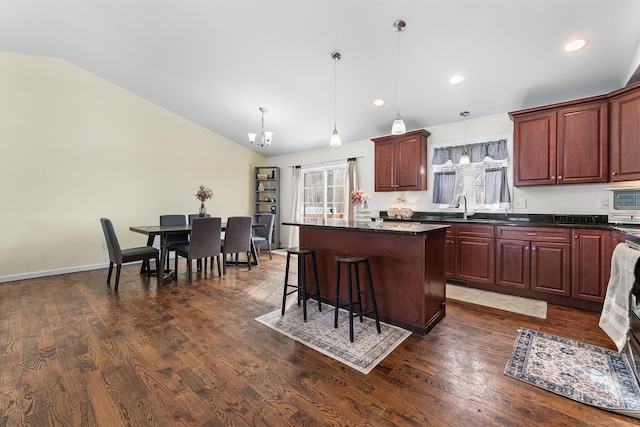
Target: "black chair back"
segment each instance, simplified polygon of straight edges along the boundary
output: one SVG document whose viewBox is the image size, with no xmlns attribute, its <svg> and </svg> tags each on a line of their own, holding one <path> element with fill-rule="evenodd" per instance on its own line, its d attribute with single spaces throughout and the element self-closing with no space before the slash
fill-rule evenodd
<svg viewBox="0 0 640 427">
<path fill-rule="evenodd" d="M 104 234 L 108 250 L 110 262 L 117 264 L 122 263 L 122 252 L 111 220 L 106 218 L 101 218 L 100 220 Z"/>
<path fill-rule="evenodd" d="M 251 217 L 234 216 L 236 217 L 228 217 L 225 233 L 223 251 L 226 254 L 232 253 L 249 252 L 251 248 Z"/>
<path fill-rule="evenodd" d="M 186 225 L 186 219 L 185 215 L 175 214 L 171 214 L 169 215 L 160 215 L 160 225 Z M 185 233 L 183 234 L 176 234 L 167 236 L 167 243 L 170 247 L 173 244 L 180 243 L 189 242 L 189 233 Z"/>
<path fill-rule="evenodd" d="M 271 243 L 273 231 L 275 214 L 265 213 L 260 216 L 258 223 L 264 225 L 261 227 L 257 227 L 255 230 L 254 235 L 258 237 L 262 237 Z"/>
<path fill-rule="evenodd" d="M 195 218 L 192 224 L 191 241 L 189 245 L 189 259 L 197 259 L 217 256 L 221 254 L 221 218 L 217 217 L 202 218 Z"/>
</svg>

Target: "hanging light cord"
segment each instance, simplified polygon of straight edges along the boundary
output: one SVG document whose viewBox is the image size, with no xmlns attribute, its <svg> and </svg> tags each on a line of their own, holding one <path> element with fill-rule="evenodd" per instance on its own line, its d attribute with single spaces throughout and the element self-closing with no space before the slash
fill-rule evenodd
<svg viewBox="0 0 640 427">
<path fill-rule="evenodd" d="M 337 62 L 339 58 L 340 57 L 334 56 L 334 131 L 338 130 L 337 129 Z"/>
<path fill-rule="evenodd" d="M 397 35 L 397 107 L 398 117 L 400 114 L 400 34 L 401 30 L 400 29 L 396 29 Z"/>
</svg>

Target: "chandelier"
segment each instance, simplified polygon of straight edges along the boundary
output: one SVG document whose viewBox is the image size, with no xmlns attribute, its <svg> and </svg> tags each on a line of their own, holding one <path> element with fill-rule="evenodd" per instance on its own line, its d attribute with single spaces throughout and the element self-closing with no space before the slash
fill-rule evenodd
<svg viewBox="0 0 640 427">
<path fill-rule="evenodd" d="M 258 108 L 261 113 L 261 139 L 257 144 L 264 148 L 268 148 L 271 144 L 273 136 L 273 132 L 264 130 L 264 114 L 268 112 L 267 108 L 261 107 Z M 252 144 L 256 143 L 256 133 L 251 133 L 251 131 L 248 135 L 250 143 Z"/>
</svg>

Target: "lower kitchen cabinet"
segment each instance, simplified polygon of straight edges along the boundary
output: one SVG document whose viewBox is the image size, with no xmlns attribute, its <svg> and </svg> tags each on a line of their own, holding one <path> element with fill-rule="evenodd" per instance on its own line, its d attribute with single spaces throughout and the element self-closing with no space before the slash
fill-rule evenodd
<svg viewBox="0 0 640 427">
<path fill-rule="evenodd" d="M 611 249 L 611 232 L 607 230 L 574 229 L 572 243 L 572 297 L 579 299 L 600 303 L 604 302 L 610 271 Z"/>
<path fill-rule="evenodd" d="M 571 253 L 570 230 L 552 228 L 512 227 L 498 226 L 496 232 L 498 239 L 496 239 L 496 285 L 566 296 L 570 296 Z"/>
<path fill-rule="evenodd" d="M 456 278 L 460 280 L 485 284 L 493 284 L 495 280 L 495 251 L 494 226 L 481 224 L 457 224 L 456 230 L 455 249 L 457 268 Z"/>
<path fill-rule="evenodd" d="M 447 279 L 455 279 L 457 276 L 457 263 L 456 248 L 455 225 L 451 225 L 451 227 L 446 231 L 445 244 L 445 275 Z"/>
</svg>

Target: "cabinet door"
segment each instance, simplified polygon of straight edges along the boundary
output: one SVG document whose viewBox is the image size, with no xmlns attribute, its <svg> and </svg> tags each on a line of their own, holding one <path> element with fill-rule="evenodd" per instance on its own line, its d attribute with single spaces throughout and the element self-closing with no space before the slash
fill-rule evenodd
<svg viewBox="0 0 640 427">
<path fill-rule="evenodd" d="M 447 278 L 456 279 L 457 275 L 456 238 L 450 236 L 446 236 L 445 243 L 445 274 Z"/>
<path fill-rule="evenodd" d="M 610 135 L 611 139 L 611 159 L 610 163 L 611 181 L 615 181 L 636 180 L 640 179 L 640 89 L 615 98 L 610 101 L 611 113 Z"/>
<path fill-rule="evenodd" d="M 556 128 L 557 122 L 555 110 L 514 117 L 514 182 L 516 186 L 525 185 L 556 184 Z"/>
<path fill-rule="evenodd" d="M 495 257 L 496 269 L 496 284 L 521 289 L 529 289 L 530 283 L 530 268 L 529 241 L 496 239 L 496 253 Z"/>
<path fill-rule="evenodd" d="M 577 229 L 573 231 L 572 254 L 572 297 L 600 303 L 604 302 L 610 269 L 610 231 L 602 230 Z"/>
<path fill-rule="evenodd" d="M 571 261 L 570 255 L 572 249 L 570 244 L 542 242 L 532 241 L 530 246 L 531 266 L 531 290 L 554 294 L 568 297 L 571 293 L 570 271 Z"/>
<path fill-rule="evenodd" d="M 595 102 L 571 107 L 559 110 L 557 114 L 557 184 L 585 183 L 599 183 L 608 182 L 609 147 L 608 140 L 608 102 Z"/>
<path fill-rule="evenodd" d="M 395 158 L 394 141 L 386 141 L 384 142 L 375 142 L 375 192 L 388 191 L 395 191 L 395 173 L 394 166 Z"/>
<path fill-rule="evenodd" d="M 422 136 L 416 134 L 397 139 L 395 149 L 395 157 L 396 163 L 395 168 L 396 182 L 395 189 L 399 191 L 407 191 L 426 190 L 426 172 L 425 168 L 426 160 L 426 147 L 423 148 Z M 426 146 L 426 139 L 424 145 Z"/>
<path fill-rule="evenodd" d="M 495 243 L 495 239 L 473 238 L 464 238 L 458 237 L 456 244 L 457 245 L 458 279 L 478 283 L 493 284 L 495 275 L 495 252 L 494 254 Z"/>
</svg>

